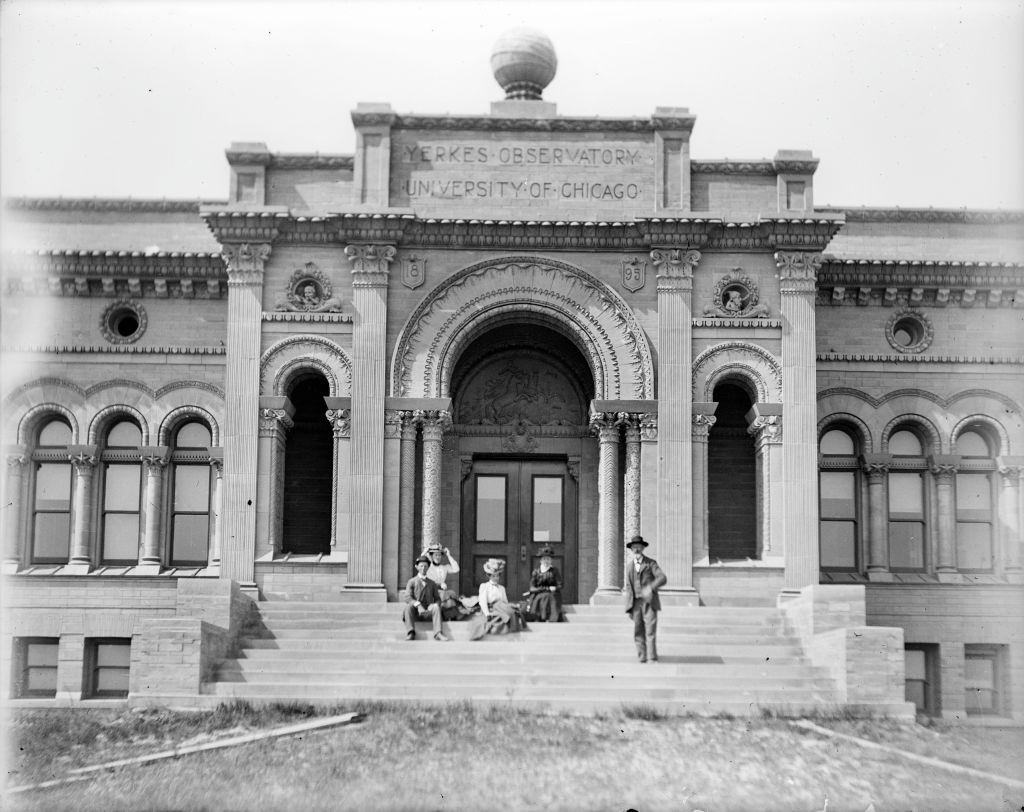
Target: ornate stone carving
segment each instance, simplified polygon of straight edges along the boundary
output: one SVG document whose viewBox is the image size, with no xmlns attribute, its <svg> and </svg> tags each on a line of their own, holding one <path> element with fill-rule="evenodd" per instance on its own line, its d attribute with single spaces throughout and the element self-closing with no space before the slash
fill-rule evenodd
<svg viewBox="0 0 1024 812">
<path fill-rule="evenodd" d="M 932 460 L 929 463 L 929 470 L 935 477 L 950 477 L 956 474 L 959 469 L 959 465 L 954 462 L 939 462 Z"/>
<path fill-rule="evenodd" d="M 862 461 L 861 465 L 861 469 L 870 481 L 877 481 L 886 477 L 891 469 L 891 462 L 867 461 Z"/>
<path fill-rule="evenodd" d="M 658 424 L 657 415 L 648 413 L 641 416 L 639 421 L 640 437 L 642 441 L 652 441 L 657 440 L 658 434 Z"/>
<path fill-rule="evenodd" d="M 463 481 L 472 473 L 473 463 L 472 457 L 465 456 L 460 459 L 461 470 L 460 471 L 460 481 Z"/>
<path fill-rule="evenodd" d="M 518 360 L 508 360 L 499 367 L 493 367 L 469 381 L 459 403 L 458 423 L 472 425 L 501 425 L 519 423 L 534 425 L 579 425 L 583 420 L 578 397 L 564 377 L 558 374 L 552 366 L 536 358 L 524 357 Z"/>
<path fill-rule="evenodd" d="M 503 438 L 502 445 L 503 449 L 511 453 L 532 453 L 538 448 L 538 442 L 532 433 L 529 426 L 523 421 L 517 421 L 512 427 L 511 431 Z"/>
<path fill-rule="evenodd" d="M 614 400 L 630 395 L 643 400 L 653 397 L 654 363 L 647 339 L 625 301 L 611 288 L 578 268 L 554 260 L 531 257 L 515 257 L 485 261 L 456 273 L 428 294 L 410 317 L 397 341 L 392 364 L 392 394 L 399 396 L 446 397 L 454 363 L 479 326 L 497 319 L 531 317 L 556 321 L 569 331 L 589 361 L 595 384 L 595 397 Z"/>
<path fill-rule="evenodd" d="M 929 319 L 923 313 L 905 308 L 900 308 L 893 313 L 888 320 L 885 327 L 885 336 L 890 345 L 900 353 L 912 354 L 921 353 L 929 347 L 934 337 L 934 330 Z M 906 334 L 910 343 L 901 343 L 897 336 L 898 332 Z"/>
<path fill-rule="evenodd" d="M 134 343 L 143 336 L 148 325 L 148 315 L 140 303 L 128 298 L 122 298 L 106 307 L 100 317 L 99 324 L 101 332 L 106 340 L 112 344 L 121 345 Z M 133 324 L 135 329 L 129 330 Z"/>
<path fill-rule="evenodd" d="M 782 293 L 813 293 L 816 288 L 816 274 L 822 263 L 821 253 L 798 251 L 777 251 L 774 256 L 779 273 Z"/>
<path fill-rule="evenodd" d="M 286 433 L 295 423 L 284 409 L 265 409 L 260 409 L 259 416 L 259 432 L 260 436 L 275 436 Z"/>
<path fill-rule="evenodd" d="M 326 413 L 327 420 L 332 424 L 333 436 L 337 439 L 346 438 L 350 438 L 351 420 L 351 409 L 340 409 L 336 410 L 328 409 Z M 386 411 L 385 418 L 386 427 L 395 420 L 388 420 L 388 414 Z"/>
<path fill-rule="evenodd" d="M 28 455 L 23 450 L 6 454 L 6 462 L 7 466 L 13 469 L 17 469 L 24 465 L 29 459 Z"/>
<path fill-rule="evenodd" d="M 275 343 L 264 352 L 260 361 L 260 393 L 265 396 L 284 396 L 284 388 L 292 374 L 302 368 L 314 368 L 324 376 L 328 382 L 331 397 L 348 396 L 351 391 L 352 369 L 351 361 L 345 351 L 328 337 L 307 334 L 288 336 Z"/>
<path fill-rule="evenodd" d="M 706 349 L 693 360 L 693 397 L 695 401 L 712 402 L 714 385 L 725 375 L 738 372 L 757 389 L 757 402 L 782 403 L 782 371 L 780 362 L 769 352 L 759 345 L 747 342 L 724 342 Z"/>
<path fill-rule="evenodd" d="M 97 462 L 98 458 L 96 453 L 78 452 L 69 454 L 69 459 L 78 474 L 90 474 Z"/>
<path fill-rule="evenodd" d="M 754 437 L 756 441 L 759 445 L 764 444 L 781 443 L 782 439 L 782 429 L 781 418 L 776 415 L 757 416 L 747 427 L 747 433 Z"/>
<path fill-rule="evenodd" d="M 716 285 L 710 304 L 704 308 L 704 315 L 746 319 L 769 317 L 770 313 L 766 305 L 759 303 L 759 292 L 757 284 L 749 277 L 741 274 L 742 269 L 737 267 L 729 274 L 720 279 Z"/>
<path fill-rule="evenodd" d="M 657 272 L 659 291 L 678 290 L 691 290 L 693 273 L 701 258 L 700 251 L 693 249 L 656 249 L 651 251 L 650 255 Z"/>
<path fill-rule="evenodd" d="M 403 285 L 410 289 L 415 289 L 424 283 L 426 275 L 426 259 L 415 255 L 411 255 L 402 259 L 402 268 L 401 281 Z"/>
<path fill-rule="evenodd" d="M 396 254 L 396 249 L 393 245 L 371 244 L 350 244 L 345 247 L 345 253 L 352 264 L 353 287 L 386 287 L 388 282 L 389 268 Z"/>
<path fill-rule="evenodd" d="M 634 257 L 627 260 L 622 260 L 621 264 L 622 274 L 622 284 L 625 289 L 634 293 L 644 287 L 646 282 L 646 261 L 639 258 Z"/>
<path fill-rule="evenodd" d="M 333 295 L 333 287 L 328 277 L 312 262 L 307 262 L 303 268 L 297 270 L 293 273 L 285 287 L 285 295 L 276 302 L 275 309 L 279 311 L 320 312 L 341 312 L 343 305 L 342 300 Z"/>
<path fill-rule="evenodd" d="M 568 472 L 575 482 L 579 482 L 581 460 L 577 457 L 570 457 L 567 463 L 567 468 Z"/>
<path fill-rule="evenodd" d="M 708 438 L 710 430 L 718 419 L 713 415 L 697 413 L 693 413 L 692 418 L 692 437 L 705 440 Z"/>
<path fill-rule="evenodd" d="M 228 267 L 228 285 L 241 285 L 262 284 L 264 264 L 271 254 L 271 245 L 266 243 L 225 243 L 222 248 L 222 255 Z"/>
</svg>

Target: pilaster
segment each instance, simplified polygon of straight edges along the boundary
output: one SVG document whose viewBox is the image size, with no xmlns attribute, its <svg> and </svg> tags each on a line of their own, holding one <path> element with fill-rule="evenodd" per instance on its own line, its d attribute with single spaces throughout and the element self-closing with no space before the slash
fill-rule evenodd
<svg viewBox="0 0 1024 812">
<path fill-rule="evenodd" d="M 212 485 L 211 504 L 212 508 L 210 542 L 208 562 L 208 569 L 219 571 L 221 564 L 221 558 L 223 523 L 222 517 L 223 507 L 223 447 L 210 447 L 209 452 L 212 477 Z"/>
<path fill-rule="evenodd" d="M 868 518 L 868 549 L 867 572 L 869 580 L 880 582 L 890 582 L 894 580 L 889 568 L 887 483 L 893 455 L 887 454 L 864 454 L 861 458 L 861 468 L 867 480 L 868 494 L 867 514 Z"/>
<path fill-rule="evenodd" d="M 351 420 L 350 400 L 346 398 L 329 397 L 324 400 L 328 408 L 325 416 L 332 427 L 333 441 L 332 516 L 330 543 L 331 553 L 347 549 L 347 534 L 350 520 L 350 507 L 349 488 Z"/>
<path fill-rule="evenodd" d="M 411 565 L 415 555 L 415 520 L 416 442 L 418 426 L 413 410 L 405 410 L 398 412 L 401 421 L 400 434 L 400 471 L 399 494 L 399 541 L 398 562 L 399 572 L 407 572 L 411 570 Z"/>
<path fill-rule="evenodd" d="M 1021 497 L 1020 486 L 1021 479 L 1024 474 L 1024 456 L 1004 456 L 997 459 L 998 468 L 1001 484 L 999 495 L 998 511 L 1002 548 L 1003 570 L 1006 577 L 1011 583 L 1024 583 L 1024 573 L 1022 573 L 1021 550 L 1023 532 L 1021 527 L 1019 506 Z"/>
<path fill-rule="evenodd" d="M 658 425 L 656 413 L 648 413 L 640 416 L 638 427 L 640 435 L 641 452 L 640 457 L 640 532 L 651 545 L 657 543 L 658 501 Z M 626 553 L 622 554 L 624 561 Z"/>
<path fill-rule="evenodd" d="M 145 507 L 145 523 L 142 554 L 137 569 L 138 574 L 158 575 L 162 568 L 163 557 L 162 540 L 164 536 L 163 519 L 163 497 L 166 468 L 170 459 L 171 449 L 165 446 L 148 446 L 140 449 L 145 481 L 144 503 Z"/>
<path fill-rule="evenodd" d="M 228 308 L 225 389 L 226 393 L 223 439 L 224 455 L 223 543 L 221 577 L 236 581 L 250 589 L 254 589 L 254 559 L 256 536 L 257 473 L 259 422 L 259 373 L 263 278 L 264 266 L 271 252 L 270 243 L 230 243 L 222 246 L 228 272 Z"/>
<path fill-rule="evenodd" d="M 938 579 L 943 582 L 956 583 L 961 580 L 957 569 L 956 526 L 954 489 L 955 477 L 959 467 L 960 457 L 955 455 L 934 455 L 929 460 L 929 467 L 935 483 L 936 499 L 937 528 L 936 571 Z"/>
<path fill-rule="evenodd" d="M 386 327 L 389 269 L 396 252 L 394 245 L 350 244 L 344 250 L 353 267 L 353 351 L 351 471 L 351 496 L 352 504 L 347 589 L 377 593 L 382 600 L 386 598 L 382 577 L 384 446 L 384 412 L 386 373 Z"/>
<path fill-rule="evenodd" d="M 717 402 L 693 402 L 692 407 L 692 443 L 693 511 L 693 556 L 695 561 L 707 561 L 709 557 L 708 523 L 709 519 L 708 496 L 708 440 L 710 431 L 716 421 L 715 412 L 718 406 Z"/>
<path fill-rule="evenodd" d="M 382 561 L 383 581 L 389 600 L 398 600 L 403 571 L 400 566 L 400 545 L 401 459 L 402 417 L 399 411 L 389 408 L 385 410 L 384 457 L 384 503 Z"/>
<path fill-rule="evenodd" d="M 819 579 L 817 457 L 816 349 L 815 320 L 816 275 L 821 263 L 821 254 L 796 251 L 777 251 L 774 256 L 779 273 L 781 295 L 783 387 L 786 412 L 786 436 L 783 448 L 784 499 L 783 504 L 785 577 L 784 588 L 787 592 L 818 584 Z"/>
<path fill-rule="evenodd" d="M 758 531 L 758 554 L 762 560 L 779 557 L 782 535 L 782 527 L 777 506 L 781 505 L 784 495 L 782 484 L 782 444 L 783 440 L 782 405 L 774 403 L 756 403 L 747 414 L 748 432 L 754 439 L 756 471 L 756 491 L 757 495 L 756 516 Z"/>
<path fill-rule="evenodd" d="M 658 329 L 658 543 L 657 556 L 670 581 L 661 591 L 663 602 L 669 604 L 697 604 L 698 598 L 693 586 L 692 459 L 692 300 L 693 273 L 701 257 L 700 251 L 681 248 L 660 248 L 651 251 L 650 255 L 657 273 Z"/>
<path fill-rule="evenodd" d="M 98 458 L 98 445 L 79 445 L 68 447 L 69 457 L 74 470 L 73 495 L 73 520 L 70 557 L 66 571 L 70 573 L 83 574 L 88 573 L 92 567 L 93 531 L 93 495 L 95 468 Z"/>
<path fill-rule="evenodd" d="M 5 500 L 3 524 L 3 560 L 0 566 L 0 572 L 7 573 L 17 572 L 22 559 L 22 544 L 24 540 L 23 530 L 26 512 L 23 500 L 24 486 L 24 476 L 29 457 L 25 446 L 10 446 L 5 449 L 6 465 L 6 474 L 4 488 Z"/>
<path fill-rule="evenodd" d="M 285 466 L 285 449 L 287 433 L 294 425 L 293 417 L 295 409 L 287 397 L 264 397 L 259 399 L 259 443 L 261 476 L 265 476 L 265 486 L 259 489 L 267 509 L 261 516 L 259 537 L 266 539 L 272 557 L 281 554 L 283 547 L 283 513 Z"/>
</svg>

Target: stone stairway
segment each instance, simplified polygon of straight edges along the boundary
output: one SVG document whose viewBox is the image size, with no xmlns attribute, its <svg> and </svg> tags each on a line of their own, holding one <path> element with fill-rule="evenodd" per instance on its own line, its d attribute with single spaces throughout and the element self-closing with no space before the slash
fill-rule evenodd
<svg viewBox="0 0 1024 812">
<path fill-rule="evenodd" d="M 206 701 L 294 702 L 335 703 L 357 700 L 446 702 L 466 700 L 581 712 L 644 705 L 672 714 L 758 714 L 766 710 L 787 716 L 836 705 L 836 687 L 824 671 L 809 664 L 797 639 L 787 632 L 779 610 L 761 607 L 671 607 L 659 614 L 659 663 L 638 664 L 632 640 L 632 625 L 619 606 L 566 606 L 567 624 L 532 623 L 528 632 L 470 641 L 468 622 L 445 623 L 451 642 L 432 641 L 429 623 L 418 624 L 417 641 L 405 640 L 400 604 L 353 602 L 321 594 L 312 600 L 272 599 L 258 603 L 259 618 L 242 640 L 238 656 L 222 662 L 202 690 Z"/>
</svg>

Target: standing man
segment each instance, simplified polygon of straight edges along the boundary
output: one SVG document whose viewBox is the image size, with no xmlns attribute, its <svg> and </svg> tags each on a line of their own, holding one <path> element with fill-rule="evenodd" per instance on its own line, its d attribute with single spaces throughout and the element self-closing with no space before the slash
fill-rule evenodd
<svg viewBox="0 0 1024 812">
<path fill-rule="evenodd" d="M 415 640 L 415 621 L 430 618 L 432 622 L 434 640 L 445 641 L 449 639 L 441 630 L 441 610 L 437 586 L 433 580 L 427 578 L 426 573 L 431 560 L 425 555 L 420 555 L 416 560 L 417 575 L 408 581 L 405 592 L 406 605 L 403 616 L 407 640 Z"/>
<path fill-rule="evenodd" d="M 667 582 L 667 578 L 655 560 L 647 557 L 643 552 L 648 545 L 641 535 L 634 535 L 626 546 L 633 552 L 633 561 L 627 564 L 624 592 L 626 613 L 634 620 L 634 638 L 640 663 L 658 660 L 656 644 L 657 613 L 661 607 L 657 590 Z"/>
</svg>

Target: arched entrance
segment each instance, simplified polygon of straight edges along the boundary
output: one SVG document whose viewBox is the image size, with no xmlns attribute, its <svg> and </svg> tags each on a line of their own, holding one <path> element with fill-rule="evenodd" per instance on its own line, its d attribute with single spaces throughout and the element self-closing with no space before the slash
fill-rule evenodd
<svg viewBox="0 0 1024 812">
<path fill-rule="evenodd" d="M 587 426 L 588 405 L 594 394 L 594 380 L 587 362 L 575 343 L 549 323 L 504 321 L 480 332 L 455 363 L 451 379 L 454 419 L 453 432 L 462 464 L 460 561 L 462 593 L 473 594 L 484 577 L 482 566 L 490 557 L 506 561 L 505 585 L 510 599 L 515 600 L 528 588 L 530 573 L 538 562 L 538 551 L 547 544 L 554 548 L 555 565 L 563 575 L 563 600 L 578 601 L 580 517 L 590 497 L 578 482 L 581 461 L 594 443 Z"/>
<path fill-rule="evenodd" d="M 294 424 L 288 433 L 285 448 L 285 474 L 284 479 L 282 545 L 283 552 L 301 554 L 330 553 L 333 434 L 326 416 L 325 396 L 329 395 L 329 384 L 321 374 L 310 374 L 297 378 L 288 395 L 295 410 L 293 417 Z"/>
<path fill-rule="evenodd" d="M 730 381 L 718 384 L 713 391 L 713 400 L 718 403 L 715 423 L 709 432 L 708 445 L 708 527 L 709 557 L 711 561 L 756 558 L 758 554 L 756 506 L 757 502 L 756 461 L 753 437 L 749 436 L 747 415 L 752 405 L 750 396 L 742 386 Z"/>
</svg>

